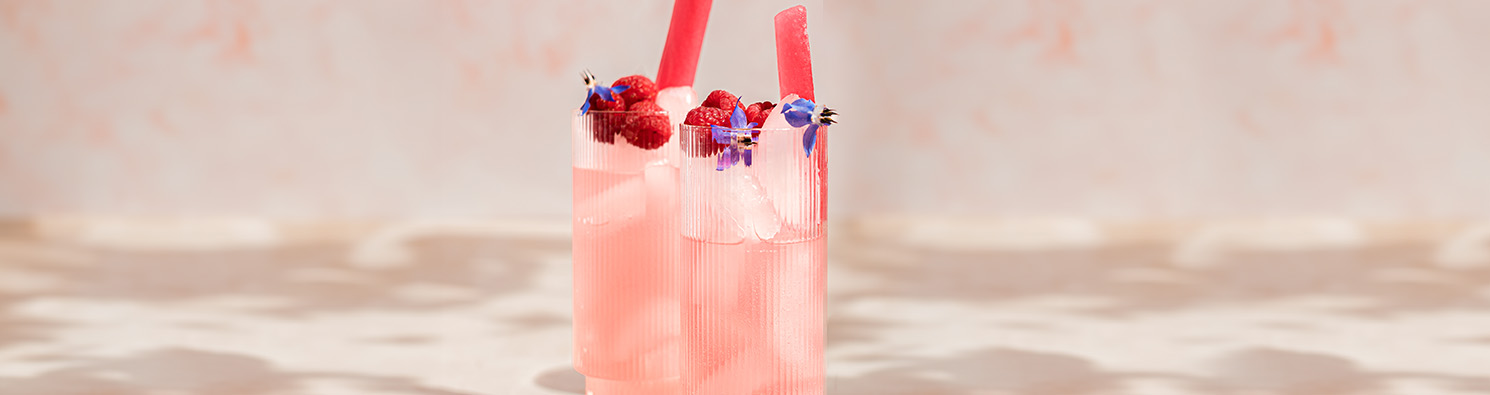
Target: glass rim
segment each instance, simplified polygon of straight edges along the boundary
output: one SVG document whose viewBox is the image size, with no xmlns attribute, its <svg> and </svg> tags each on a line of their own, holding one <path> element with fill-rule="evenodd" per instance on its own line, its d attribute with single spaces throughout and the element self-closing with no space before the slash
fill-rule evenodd
<svg viewBox="0 0 1490 395">
<path fill-rule="evenodd" d="M 587 114 L 581 114 L 579 109 L 575 109 L 571 113 L 576 116 L 589 116 L 596 113 L 603 114 L 668 114 L 667 110 L 637 111 L 628 110 L 622 111 L 596 110 L 589 110 Z"/>
<path fill-rule="evenodd" d="M 766 131 L 792 131 L 806 128 L 805 127 L 766 128 L 729 128 L 733 130 Z M 680 130 L 694 128 L 702 128 L 706 130 L 712 130 L 712 125 L 703 126 L 695 125 L 679 124 Z"/>
</svg>

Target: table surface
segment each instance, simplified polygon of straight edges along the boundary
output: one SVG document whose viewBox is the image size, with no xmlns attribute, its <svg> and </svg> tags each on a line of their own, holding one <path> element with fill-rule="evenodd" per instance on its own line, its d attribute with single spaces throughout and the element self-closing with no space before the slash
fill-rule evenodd
<svg viewBox="0 0 1490 395">
<path fill-rule="evenodd" d="M 893 222 L 841 225 L 829 244 L 828 393 L 834 394 L 1490 394 L 1490 279 L 1485 226 L 1363 227 L 1350 223 L 1251 223 L 1193 227 L 1171 233 L 1115 230 L 1078 221 L 975 226 L 952 223 L 913 226 Z M 569 368 L 569 241 L 562 225 L 451 223 L 275 225 L 252 221 L 150 223 L 69 220 L 7 222 L 0 226 L 0 394 L 582 394 L 581 378 Z"/>
</svg>

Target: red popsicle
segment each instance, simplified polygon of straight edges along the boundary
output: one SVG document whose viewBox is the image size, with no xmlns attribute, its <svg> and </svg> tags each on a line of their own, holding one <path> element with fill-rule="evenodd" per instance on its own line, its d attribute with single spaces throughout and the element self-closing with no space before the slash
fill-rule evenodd
<svg viewBox="0 0 1490 395">
<path fill-rule="evenodd" d="M 675 0 L 671 21 L 656 80 L 659 89 L 693 85 L 698 60 L 711 6 L 713 0 Z"/>
<path fill-rule="evenodd" d="M 778 13 L 775 17 L 775 27 L 779 85 L 781 98 L 791 94 L 796 94 L 800 97 L 815 101 L 810 51 L 807 33 L 807 19 L 805 7 L 798 5 Z"/>
</svg>

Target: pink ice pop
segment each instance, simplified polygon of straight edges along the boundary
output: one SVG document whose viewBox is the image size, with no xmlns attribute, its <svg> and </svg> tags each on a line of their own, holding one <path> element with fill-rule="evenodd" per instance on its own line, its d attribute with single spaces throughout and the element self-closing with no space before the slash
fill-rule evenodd
<svg viewBox="0 0 1490 395">
<path fill-rule="evenodd" d="M 807 33 L 807 19 L 805 7 L 798 4 L 775 15 L 775 27 L 779 85 L 781 98 L 794 93 L 802 98 L 815 101 L 810 49 Z"/>
<path fill-rule="evenodd" d="M 674 87 L 693 86 L 697 64 L 712 2 L 712 0 L 675 0 L 672 17 L 656 80 L 659 89 Z"/>
</svg>

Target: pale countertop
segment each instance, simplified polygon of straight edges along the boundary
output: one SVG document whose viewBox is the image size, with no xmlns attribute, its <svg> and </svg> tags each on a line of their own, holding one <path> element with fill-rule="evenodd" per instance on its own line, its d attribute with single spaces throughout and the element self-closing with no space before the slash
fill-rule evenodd
<svg viewBox="0 0 1490 395">
<path fill-rule="evenodd" d="M 1490 227 L 1472 224 L 1365 224 L 1340 220 L 1239 221 L 1181 224 L 1098 224 L 1077 220 L 968 222 L 887 219 L 836 223 L 830 240 L 828 358 L 829 394 L 1490 394 Z M 569 369 L 569 244 L 566 224 L 549 222 L 352 224 L 336 223 L 273 224 L 251 220 L 169 221 L 69 219 L 6 222 L 0 226 L 0 394 L 243 395 L 272 394 L 571 394 L 580 392 L 580 378 Z"/>
</svg>

